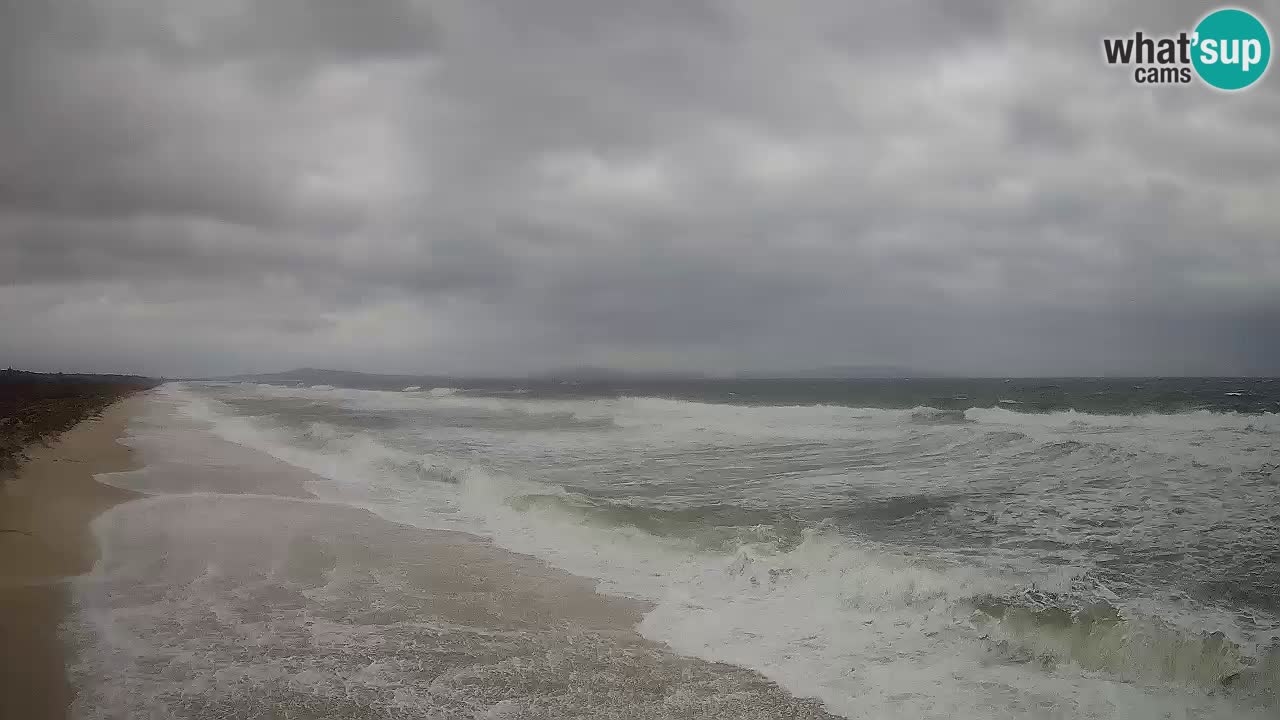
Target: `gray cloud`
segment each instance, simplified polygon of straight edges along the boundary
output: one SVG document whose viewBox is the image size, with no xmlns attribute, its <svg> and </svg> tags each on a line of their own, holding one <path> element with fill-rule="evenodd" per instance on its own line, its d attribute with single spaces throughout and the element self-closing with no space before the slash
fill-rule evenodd
<svg viewBox="0 0 1280 720">
<path fill-rule="evenodd" d="M 0 7 L 0 364 L 178 374 L 266 370 L 301 364 L 393 371 L 514 372 L 567 363 L 728 370 L 891 362 L 959 373 L 1280 373 L 1280 253 L 1280 89 L 1273 72 L 1254 90 L 1229 95 L 1198 87 L 1144 88 L 1101 60 L 1102 36 L 1187 29 L 1210 5 L 1151 1 L 1062 5 L 926 0 L 880 6 L 832 2 L 653 2 L 446 0 L 193 2 L 57 0 Z M 1276 23 L 1280 2 L 1250 4 Z"/>
</svg>

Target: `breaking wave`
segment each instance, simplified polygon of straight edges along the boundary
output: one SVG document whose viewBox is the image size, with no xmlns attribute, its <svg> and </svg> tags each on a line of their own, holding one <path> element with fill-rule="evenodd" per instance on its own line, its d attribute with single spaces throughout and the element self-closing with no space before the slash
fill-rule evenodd
<svg viewBox="0 0 1280 720">
<path fill-rule="evenodd" d="M 295 427 L 238 415 L 216 401 L 186 390 L 170 390 L 188 414 L 221 436 L 309 470 L 326 480 L 312 488 L 321 497 L 367 508 L 395 522 L 470 531 L 598 582 L 604 591 L 644 599 L 653 605 L 640 629 L 686 654 L 753 667 L 799 694 L 821 697 L 833 710 L 855 717 L 862 703 L 893 697 L 924 716 L 934 709 L 912 688 L 942 686 L 953 699 L 971 697 L 977 683 L 995 683 L 1031 694 L 1062 692 L 1060 679 L 1101 677 L 1136 689 L 1111 700 L 1119 715 L 1150 700 L 1135 688 L 1171 686 L 1205 697 L 1224 695 L 1271 704 L 1280 686 L 1278 649 L 1231 631 L 1231 618 L 1207 607 L 1199 615 L 1165 614 L 1148 598 L 1118 594 L 1077 567 L 1050 567 L 1031 575 L 941 552 L 926 556 L 895 547 L 859 532 L 869 512 L 893 523 L 922 512 L 950 513 L 970 489 L 940 500 L 922 494 L 864 498 L 854 512 L 786 511 L 773 504 L 664 502 L 663 497 L 594 493 L 501 471 L 501 457 L 466 458 L 415 450 L 368 432 L 341 431 L 321 422 Z M 944 457 L 958 448 L 1054 463 L 1084 453 L 1116 452 L 1097 443 L 1092 433 L 1121 427 L 1155 435 L 1170 429 L 1203 434 L 1280 431 L 1275 415 L 1237 416 L 1199 411 L 1174 415 L 1098 416 L 1075 412 L 1023 413 L 1004 408 L 953 410 L 922 407 L 906 410 L 813 406 L 746 408 L 644 397 L 567 402 L 473 397 L 438 387 L 410 401 L 436 403 L 432 408 L 480 408 L 500 415 L 482 417 L 487 432 L 505 433 L 512 413 L 542 417 L 546 433 L 593 426 L 603 432 L 644 429 L 660 449 L 665 438 L 801 438 L 810 443 L 880 438 L 885 429 L 919 426 L 922 433 L 984 430 L 978 436 L 909 436 L 909 458 Z M 807 444 L 792 442 L 790 461 L 803 465 Z M 1072 429 L 1082 439 L 1062 439 L 1045 432 Z M 575 449 L 587 458 L 594 449 L 572 435 Z M 769 459 L 748 457 L 740 461 L 745 469 Z M 882 472 L 908 477 L 888 462 Z M 985 708 L 973 706 L 966 712 L 981 717 Z M 1002 522 L 993 510 L 985 522 Z M 982 670 L 960 671 L 957 662 Z"/>
</svg>

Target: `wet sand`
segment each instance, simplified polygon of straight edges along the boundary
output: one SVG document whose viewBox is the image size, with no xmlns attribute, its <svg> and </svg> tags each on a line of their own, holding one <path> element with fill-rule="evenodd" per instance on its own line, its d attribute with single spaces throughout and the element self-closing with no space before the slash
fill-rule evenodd
<svg viewBox="0 0 1280 720">
<path fill-rule="evenodd" d="M 68 609 L 66 578 L 90 571 L 98 554 L 89 525 L 100 512 L 136 496 L 132 492 L 96 482 L 94 474 L 125 471 L 135 467 L 131 450 L 116 441 L 123 436 L 129 421 L 145 401 L 137 395 L 109 406 L 99 417 L 85 420 L 45 447 L 28 448 L 29 459 L 14 477 L 0 487 L 0 718 L 39 720 L 65 717 L 72 695 L 67 679 L 65 655 L 58 628 Z"/>
</svg>

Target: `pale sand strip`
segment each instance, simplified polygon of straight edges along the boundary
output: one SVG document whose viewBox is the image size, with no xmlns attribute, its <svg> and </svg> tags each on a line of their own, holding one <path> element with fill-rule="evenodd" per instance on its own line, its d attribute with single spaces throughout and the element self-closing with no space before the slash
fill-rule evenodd
<svg viewBox="0 0 1280 720">
<path fill-rule="evenodd" d="M 67 608 L 66 587 L 59 579 L 90 571 L 97 555 L 89 523 L 103 510 L 136 496 L 131 492 L 96 482 L 93 475 L 134 469 L 130 449 L 116 441 L 124 435 L 130 418 L 140 409 L 144 399 L 134 396 L 109 406 L 99 417 L 83 421 L 46 447 L 32 447 L 17 477 L 0 487 L 0 597 L 0 718 L 39 720 L 65 717 L 71 694 L 66 677 L 64 651 L 57 630 Z"/>
</svg>

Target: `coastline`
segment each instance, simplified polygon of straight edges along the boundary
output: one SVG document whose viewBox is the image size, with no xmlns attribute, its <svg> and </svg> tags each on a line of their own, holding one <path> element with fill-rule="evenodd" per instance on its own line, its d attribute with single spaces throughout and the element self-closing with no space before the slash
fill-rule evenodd
<svg viewBox="0 0 1280 720">
<path fill-rule="evenodd" d="M 132 395 L 107 406 L 99 416 L 85 419 L 48 444 L 27 448 L 28 459 L 13 477 L 0 485 L 0 606 L 0 717 L 39 719 L 65 718 L 73 695 L 67 678 L 65 649 L 59 637 L 59 627 L 68 610 L 67 578 L 90 571 L 99 555 L 90 526 L 97 514 L 139 495 L 98 482 L 94 475 L 136 469 L 132 450 L 118 442 L 144 401 L 140 395 Z"/>
<path fill-rule="evenodd" d="M 836 720 L 817 699 L 797 697 L 755 670 L 677 654 L 665 644 L 642 638 L 637 629 L 649 606 L 641 601 L 598 593 L 595 581 L 551 567 L 534 557 L 505 550 L 480 536 L 454 530 L 422 528 L 381 517 L 372 511 L 313 491 L 327 480 L 283 460 L 219 437 L 176 414 L 164 392 L 153 395 L 130 426 L 130 442 L 146 460 L 146 470 L 122 476 L 117 483 L 143 495 L 105 510 L 92 524 L 103 557 L 91 572 L 63 584 L 72 611 L 59 628 L 73 694 L 69 713 L 78 717 L 251 717 L 266 711 L 292 717 L 445 717 L 508 718 L 596 717 Z"/>
</svg>

